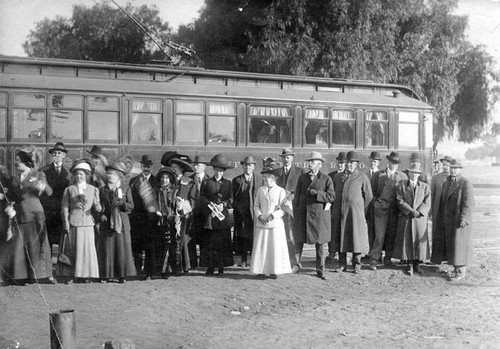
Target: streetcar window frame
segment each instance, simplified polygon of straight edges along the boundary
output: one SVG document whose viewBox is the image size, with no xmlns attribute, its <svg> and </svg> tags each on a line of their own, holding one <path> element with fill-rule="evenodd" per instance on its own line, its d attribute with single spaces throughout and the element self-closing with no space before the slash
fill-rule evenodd
<svg viewBox="0 0 500 349">
<path fill-rule="evenodd" d="M 254 146 L 277 146 L 281 147 L 286 146 L 291 146 L 294 140 L 293 105 L 264 104 L 258 104 L 248 103 L 247 106 L 247 145 Z M 252 128 L 252 120 L 264 120 L 269 123 L 268 120 L 286 120 L 288 124 L 289 132 L 289 142 L 285 143 L 252 142 L 250 133 Z M 278 108 L 279 111 L 288 110 L 287 115 L 260 115 L 251 113 L 252 108 Z"/>
<path fill-rule="evenodd" d="M 207 128 L 206 121 L 206 103 L 204 100 L 188 99 L 176 99 L 174 102 L 174 144 L 181 145 L 199 145 L 206 146 L 206 132 Z M 198 127 L 202 126 L 201 127 L 201 132 L 197 132 L 201 134 L 201 140 L 179 140 L 179 123 L 184 117 L 189 118 L 193 121 L 197 119 L 199 123 Z M 201 110 L 190 110 L 188 109 L 179 111 L 179 106 L 185 102 L 198 102 L 197 104 L 201 106 Z M 189 128 L 185 131 L 189 132 Z"/>
<path fill-rule="evenodd" d="M 218 101 L 212 100 L 207 103 L 206 113 L 207 117 L 206 128 L 207 135 L 206 136 L 207 142 L 209 146 L 224 146 L 235 147 L 237 140 L 237 124 L 236 120 L 237 112 L 237 106 L 235 101 Z M 232 134 L 233 140 L 228 142 L 220 141 L 213 142 L 210 137 L 211 127 L 211 121 L 216 119 L 227 120 L 232 120 L 233 136 Z M 223 110 L 216 110 L 212 111 L 211 107 L 216 105 L 221 106 L 225 105 L 230 107 L 227 113 Z"/>
<path fill-rule="evenodd" d="M 6 141 L 7 139 L 7 124 L 8 102 L 8 94 L 5 92 L 0 92 L 0 140 L 2 141 Z"/>
<path fill-rule="evenodd" d="M 358 124 L 356 118 L 356 113 L 354 109 L 348 108 L 329 108 L 330 120 L 330 136 L 329 145 L 331 148 L 342 147 L 347 147 L 356 148 L 357 138 L 357 128 Z M 352 130 L 353 134 L 352 136 L 353 140 L 352 143 L 333 143 L 334 139 L 333 140 L 334 125 L 338 125 L 341 124 L 345 125 L 348 124 L 353 124 Z M 350 112 L 353 118 L 345 119 L 341 119 L 333 117 L 334 112 Z"/>
<path fill-rule="evenodd" d="M 363 116 L 363 126 L 362 130 L 363 136 L 363 144 L 365 149 L 388 149 L 390 141 L 390 131 L 391 133 L 389 118 L 390 120 L 390 114 L 388 110 L 384 109 L 369 109 L 364 111 Z M 386 144 L 382 145 L 373 145 L 373 137 L 369 138 L 372 140 L 371 144 L 368 144 L 367 140 L 367 126 L 375 125 L 376 124 L 385 125 L 386 134 L 385 138 Z M 383 113 L 387 116 L 385 120 L 367 120 L 369 113 Z"/>
<path fill-rule="evenodd" d="M 129 100 L 128 116 L 129 130 L 129 144 L 154 145 L 162 145 L 163 133 L 164 114 L 163 111 L 163 101 L 161 98 L 147 97 L 134 97 Z M 136 132 L 137 127 L 134 127 L 134 116 L 136 116 L 136 122 L 143 117 L 152 117 L 153 121 L 158 125 L 156 130 L 158 133 L 154 141 L 140 140 L 134 140 L 134 136 Z M 158 103 L 158 107 L 155 111 L 148 107 L 145 111 L 143 108 L 135 108 L 134 103 L 139 102 L 145 103 L 152 102 L 152 105 Z M 154 121 L 155 116 L 159 119 L 156 121 Z"/>
<path fill-rule="evenodd" d="M 66 143 L 83 143 L 84 137 L 84 129 L 85 107 L 85 96 L 81 95 L 74 94 L 58 93 L 49 94 L 49 101 L 47 106 L 48 112 L 47 114 L 48 118 L 48 142 L 56 142 L 60 141 Z M 53 119 L 54 113 L 61 113 L 70 112 L 68 113 L 76 112 L 80 113 L 78 122 L 79 126 L 79 138 L 58 138 L 53 135 L 54 124 Z M 72 98 L 79 97 L 80 101 L 80 106 L 76 106 L 64 105 L 60 106 L 54 105 L 54 98 L 57 96 L 68 97 Z M 73 116 L 76 114 L 72 114 Z"/>
<path fill-rule="evenodd" d="M 303 136 L 303 143 L 305 147 L 323 148 L 327 148 L 330 146 L 331 132 L 331 127 L 330 122 L 331 120 L 330 115 L 329 108 L 325 107 L 317 106 L 319 107 L 305 107 L 303 115 L 303 127 L 304 131 Z M 326 140 L 324 144 L 316 143 L 308 143 L 308 134 L 307 129 L 310 124 L 314 122 L 324 124 L 326 124 Z M 324 117 L 312 117 L 307 115 L 308 111 L 312 111 L 323 112 Z M 312 136 L 315 134 L 309 134 Z M 320 126 L 321 128 L 325 126 Z M 316 137 L 318 134 L 316 132 Z"/>
<path fill-rule="evenodd" d="M 397 144 L 396 148 L 399 149 L 420 150 L 421 146 L 421 125 L 422 121 L 421 112 L 414 110 L 410 110 L 402 109 L 397 111 L 397 140 L 396 144 Z M 401 140 L 407 137 L 401 137 L 401 128 L 408 125 L 416 126 L 416 145 L 414 146 L 401 145 Z M 402 120 L 402 114 L 412 114 L 417 117 L 417 121 Z"/>
<path fill-rule="evenodd" d="M 121 127 L 120 118 L 121 112 L 120 104 L 121 100 L 119 96 L 113 95 L 112 94 L 106 95 L 101 95 L 93 94 L 91 95 L 87 95 L 85 99 L 85 143 L 117 144 L 120 144 L 120 133 Z M 116 116 L 116 125 L 115 129 L 116 133 L 116 137 L 112 139 L 103 138 L 91 137 L 91 129 L 99 129 L 99 127 L 94 128 L 91 124 L 91 116 L 95 115 L 97 120 L 105 116 L 104 114 Z M 115 109 L 105 106 L 97 108 L 91 104 L 91 98 L 110 98 L 117 99 L 117 104 Z M 106 134 L 109 134 L 113 129 L 106 129 Z"/>
<path fill-rule="evenodd" d="M 47 94 L 39 92 L 29 92 L 19 91 L 11 94 L 10 99 L 9 113 L 10 139 L 13 142 L 45 143 L 47 142 Z M 24 130 L 28 132 L 26 137 L 16 137 L 16 133 L 19 133 L 21 128 L 18 123 L 21 111 L 27 112 L 29 115 L 39 113 L 43 114 L 42 120 L 42 127 L 39 127 L 38 130 Z M 23 95 L 30 95 L 39 97 L 34 99 L 43 99 L 43 104 L 33 104 L 31 105 L 21 99 L 19 105 L 15 98 L 21 97 Z"/>
</svg>

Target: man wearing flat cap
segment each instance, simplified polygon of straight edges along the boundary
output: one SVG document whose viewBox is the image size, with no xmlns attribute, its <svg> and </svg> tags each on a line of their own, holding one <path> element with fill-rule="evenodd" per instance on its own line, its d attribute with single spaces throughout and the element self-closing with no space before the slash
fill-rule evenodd
<svg viewBox="0 0 500 349">
<path fill-rule="evenodd" d="M 453 265 L 454 270 L 450 277 L 450 281 L 459 281 L 466 277 L 466 267 L 470 264 L 473 255 L 472 248 L 472 211 L 474 204 L 473 183 L 462 175 L 462 163 L 454 158 L 450 163 L 450 174 L 443 186 L 437 216 L 437 228 L 433 237 L 432 252 L 431 262 L 439 264 L 446 260 L 449 265 Z"/>
<path fill-rule="evenodd" d="M 48 236 L 50 247 L 54 244 L 59 244 L 63 226 L 61 214 L 61 204 L 64 191 L 70 184 L 70 173 L 68 168 L 63 164 L 67 154 L 67 150 L 62 142 L 58 142 L 48 151 L 52 158 L 52 162 L 48 165 L 40 169 L 40 171 L 44 172 L 47 180 L 47 184 L 54 190 L 51 196 L 43 194 L 40 199 L 42 205 L 45 213 Z"/>
<path fill-rule="evenodd" d="M 294 165 L 294 158 L 295 154 L 291 148 L 284 148 L 279 156 L 282 158 L 283 166 L 277 170 L 277 177 L 276 184 L 286 190 L 289 200 L 293 202 L 293 198 L 299 177 L 304 173 L 304 169 Z M 293 234 L 293 225 L 294 217 L 286 212 L 283 218 L 285 224 L 285 228 L 291 265 L 293 266 L 297 264 L 295 260 L 295 250 Z"/>
<path fill-rule="evenodd" d="M 234 253 L 241 256 L 241 267 L 247 267 L 247 255 L 251 252 L 253 245 L 253 207 L 255 195 L 258 189 L 262 184 L 262 180 L 254 172 L 256 162 L 252 156 L 246 156 L 240 163 L 243 169 L 243 173 L 232 180 L 233 207 L 234 211 L 234 234 L 233 241 Z"/>
<path fill-rule="evenodd" d="M 382 249 L 385 249 L 384 264 L 387 266 L 391 264 L 392 252 L 397 229 L 397 223 L 398 209 L 396 197 L 396 190 L 398 186 L 403 184 L 409 179 L 403 172 L 398 169 L 400 161 L 399 153 L 391 151 L 390 155 L 386 156 L 388 164 L 386 169 L 375 173 L 372 181 L 373 193 L 373 203 L 375 236 L 373 242 L 370 252 L 370 270 L 377 270 L 377 265 L 382 253 Z"/>
<path fill-rule="evenodd" d="M 130 215 L 132 252 L 137 273 L 141 273 L 143 267 L 142 252 L 148 250 L 147 253 L 149 253 L 148 246 L 151 245 L 148 240 L 151 240 L 151 235 L 154 231 L 153 221 L 150 218 L 147 206 L 143 199 L 143 195 L 145 186 L 149 187 L 151 191 L 155 187 L 156 179 L 152 172 L 154 168 L 154 163 L 149 154 L 144 154 L 140 160 L 142 173 L 132 178 L 129 183 L 131 191 L 134 207 Z M 150 274 L 150 270 L 145 270 L 146 274 Z M 143 269 L 148 269 L 145 265 Z"/>
<path fill-rule="evenodd" d="M 294 223 L 293 231 L 295 246 L 295 253 L 296 263 L 293 267 L 292 272 L 299 273 L 301 266 L 301 258 L 304 243 L 315 244 L 316 250 L 316 267 L 317 277 L 324 280 L 326 279 L 324 274 L 325 266 L 325 257 L 324 246 L 331 240 L 331 204 L 334 202 L 335 196 L 333 184 L 331 178 L 320 170 L 325 160 L 319 152 L 313 151 L 306 160 L 309 172 L 303 174 L 299 177 L 293 201 Z"/>
</svg>

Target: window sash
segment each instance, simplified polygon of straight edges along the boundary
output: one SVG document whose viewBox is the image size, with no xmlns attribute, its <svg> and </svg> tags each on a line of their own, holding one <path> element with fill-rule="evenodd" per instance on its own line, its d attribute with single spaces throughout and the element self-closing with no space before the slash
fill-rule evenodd
<svg viewBox="0 0 500 349">
<path fill-rule="evenodd" d="M 12 140 L 17 141 L 42 142 L 46 142 L 46 113 L 45 109 L 32 108 L 27 108 L 23 109 L 12 109 L 12 121 L 11 128 Z"/>
<path fill-rule="evenodd" d="M 6 131 L 7 109 L 5 108 L 0 108 L 0 139 L 5 140 L 7 135 L 6 136 Z"/>
<path fill-rule="evenodd" d="M 114 111 L 119 109 L 118 98 L 119 97 L 107 96 L 89 96 L 88 99 L 88 109 L 91 110 L 112 110 Z"/>
<path fill-rule="evenodd" d="M 39 94 L 31 93 L 12 93 L 12 104 L 14 108 L 24 108 L 22 107 L 31 108 L 46 108 L 46 96 L 43 94 L 37 93 Z"/>
<path fill-rule="evenodd" d="M 82 129 L 83 111 L 71 110 L 51 110 L 49 115 L 50 129 L 51 134 L 49 139 L 52 141 L 59 141 L 68 142 L 66 141 L 80 142 L 83 140 Z"/>
<path fill-rule="evenodd" d="M 265 144 L 291 144 L 292 138 L 292 119 L 290 118 L 285 119 L 281 118 L 272 118 L 250 117 L 248 119 L 248 139 L 250 143 Z"/>
<path fill-rule="evenodd" d="M 204 114 L 205 110 L 203 101 L 189 100 L 177 100 L 176 103 L 176 114 Z"/>
<path fill-rule="evenodd" d="M 380 122 L 365 122 L 364 136 L 365 140 L 365 147 L 388 147 L 388 123 Z"/>
<path fill-rule="evenodd" d="M 78 95 L 68 95 L 56 94 L 50 96 L 50 104 L 52 108 L 77 109 L 83 109 L 83 97 Z"/>
<path fill-rule="evenodd" d="M 290 117 L 292 116 L 291 112 L 291 108 L 287 107 L 269 106 L 250 106 L 249 109 L 249 115 L 252 116 L 278 117 Z"/>
<path fill-rule="evenodd" d="M 328 146 L 328 136 L 329 132 L 328 127 L 328 120 L 314 119 L 307 119 L 305 123 L 305 129 L 304 127 L 305 141 L 306 145 L 319 145 Z"/>
<path fill-rule="evenodd" d="M 87 132 L 89 141 L 96 141 L 110 143 L 118 143 L 119 139 L 119 113 L 110 111 L 89 111 L 87 114 Z M 114 128 L 109 126 L 114 123 Z"/>
<path fill-rule="evenodd" d="M 235 124 L 236 126 L 236 118 L 229 116 L 209 116 L 208 121 L 208 143 L 211 145 L 235 145 L 236 139 L 235 135 L 236 133 Z"/>
<path fill-rule="evenodd" d="M 354 146 L 356 141 L 356 123 L 353 119 L 352 121 L 335 121 L 331 123 L 331 146 L 345 145 L 349 145 Z"/>
<path fill-rule="evenodd" d="M 398 128 L 398 148 L 406 148 L 419 149 L 419 123 L 399 123 Z"/>
<path fill-rule="evenodd" d="M 194 115 L 178 114 L 175 118 L 175 144 L 193 144 L 204 145 L 205 141 L 205 115 Z M 186 124 L 186 126 L 182 125 L 180 124 Z"/>
<path fill-rule="evenodd" d="M 131 113 L 130 124 L 130 139 L 131 143 L 138 144 L 160 144 L 162 139 L 161 130 L 161 114 L 143 113 Z"/>
<path fill-rule="evenodd" d="M 132 111 L 138 112 L 142 112 L 161 113 L 162 109 L 161 108 L 161 100 L 149 99 L 132 99 L 132 105 L 131 107 Z"/>
</svg>

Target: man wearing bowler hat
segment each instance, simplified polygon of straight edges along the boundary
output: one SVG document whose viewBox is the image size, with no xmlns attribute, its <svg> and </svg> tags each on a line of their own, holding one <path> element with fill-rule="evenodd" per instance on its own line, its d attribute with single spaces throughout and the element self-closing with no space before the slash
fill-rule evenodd
<svg viewBox="0 0 500 349">
<path fill-rule="evenodd" d="M 140 273 L 143 267 L 142 250 L 149 254 L 151 251 L 148 250 L 148 239 L 150 239 L 154 229 L 152 220 L 150 220 L 146 205 L 141 194 L 144 190 L 144 186 L 148 186 L 153 189 L 155 185 L 155 177 L 152 173 L 154 167 L 154 163 L 149 154 L 144 154 L 140 162 L 142 173 L 132 178 L 129 183 L 131 191 L 134 207 L 130 214 L 131 234 L 131 242 L 134 261 L 137 272 Z M 146 274 L 150 274 L 150 270 L 145 270 Z M 144 269 L 148 269 L 145 265 Z"/>
<path fill-rule="evenodd" d="M 40 171 L 44 172 L 47 180 L 47 184 L 54 190 L 51 196 L 43 194 L 40 199 L 42 205 L 45 213 L 49 243 L 52 247 L 53 244 L 59 244 L 62 231 L 61 204 L 64 191 L 70 184 L 70 173 L 64 164 L 64 160 L 67 154 L 67 150 L 62 142 L 58 142 L 48 151 L 53 159 L 50 164 L 40 169 Z"/>
<path fill-rule="evenodd" d="M 304 169 L 293 164 L 295 154 L 291 148 L 284 148 L 280 155 L 283 163 L 283 167 L 277 170 L 277 177 L 276 184 L 286 190 L 289 200 L 293 202 L 293 198 L 299 177 L 304 173 Z M 294 217 L 289 214 L 285 214 L 283 218 L 284 220 L 289 254 L 292 267 L 298 263 L 295 260 L 295 251 L 293 233 L 293 225 Z"/>
<path fill-rule="evenodd" d="M 370 270 L 377 270 L 377 263 L 381 256 L 382 250 L 385 249 L 384 264 L 387 266 L 391 264 L 392 252 L 397 229 L 397 221 L 398 209 L 396 197 L 396 190 L 399 185 L 403 185 L 408 178 L 403 172 L 398 169 L 400 161 L 399 153 L 391 151 L 390 155 L 386 156 L 388 162 L 386 170 L 376 172 L 372 180 L 373 194 L 373 201 L 374 223 L 375 234 L 372 246 L 370 252 Z"/>
<path fill-rule="evenodd" d="M 325 160 L 319 152 L 313 151 L 306 160 L 309 172 L 302 174 L 298 180 L 293 201 L 294 223 L 293 231 L 295 246 L 295 254 L 296 264 L 292 267 L 292 272 L 299 273 L 301 266 L 301 258 L 304 243 L 315 244 L 316 250 L 316 267 L 317 277 L 324 280 L 326 279 L 324 274 L 325 262 L 324 245 L 330 241 L 331 237 L 331 204 L 334 202 L 335 196 L 333 184 L 331 178 L 320 170 Z"/>
<path fill-rule="evenodd" d="M 235 255 L 241 255 L 241 267 L 247 267 L 247 254 L 252 251 L 253 243 L 253 211 L 254 197 L 258 189 L 262 184 L 262 180 L 254 172 L 256 162 L 252 156 L 246 156 L 240 163 L 243 169 L 243 173 L 232 180 L 233 205 L 234 213 L 234 231 L 233 244 Z"/>
<path fill-rule="evenodd" d="M 446 260 L 449 265 L 453 265 L 454 270 L 450 277 L 450 281 L 459 281 L 466 277 L 466 266 L 470 263 L 473 255 L 472 246 L 472 211 L 474 204 L 473 183 L 462 175 L 462 163 L 454 158 L 450 163 L 450 174 L 443 186 L 437 216 L 437 228 L 433 237 L 431 262 L 439 264 Z"/>
<path fill-rule="evenodd" d="M 370 166 L 369 164 L 369 168 L 366 172 L 366 176 L 367 175 L 370 181 L 377 172 L 379 172 L 379 167 L 381 160 L 381 156 L 379 152 L 375 151 L 374 151 L 370 153 L 369 160 Z"/>
</svg>

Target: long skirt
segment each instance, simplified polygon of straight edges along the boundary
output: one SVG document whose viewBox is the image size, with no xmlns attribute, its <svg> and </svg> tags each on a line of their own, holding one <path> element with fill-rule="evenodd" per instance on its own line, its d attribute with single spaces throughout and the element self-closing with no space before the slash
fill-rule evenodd
<svg viewBox="0 0 500 349">
<path fill-rule="evenodd" d="M 61 250 L 58 261 L 58 267 L 60 275 L 67 275 L 79 278 L 99 278 L 99 268 L 95 243 L 94 226 L 85 226 L 83 227 L 72 227 L 68 233 L 62 237 L 60 246 Z"/>
<path fill-rule="evenodd" d="M 217 230 L 205 229 L 200 242 L 200 266 L 211 268 L 221 268 L 234 265 L 231 237 L 230 229 L 223 229 Z"/>
<path fill-rule="evenodd" d="M 278 227 L 276 228 L 256 228 L 255 231 L 250 268 L 250 273 L 261 274 L 282 274 L 291 273 L 291 269 L 286 234 L 284 227 Z"/>
<path fill-rule="evenodd" d="M 44 220 L 40 219 L 35 221 L 14 225 L 12 230 L 13 236 L 8 242 L 3 241 L 0 246 L 1 253 L 2 257 L 3 279 L 6 280 L 10 279 L 15 280 L 31 279 L 31 280 L 48 278 L 52 276 L 52 266 L 51 253 Z"/>
<path fill-rule="evenodd" d="M 104 279 L 115 278 L 122 278 L 136 275 L 131 246 L 131 238 L 129 230 L 124 230 L 120 233 L 103 226 L 101 226 L 98 247 L 99 270 L 100 278 Z"/>
</svg>

